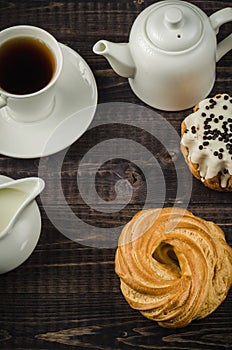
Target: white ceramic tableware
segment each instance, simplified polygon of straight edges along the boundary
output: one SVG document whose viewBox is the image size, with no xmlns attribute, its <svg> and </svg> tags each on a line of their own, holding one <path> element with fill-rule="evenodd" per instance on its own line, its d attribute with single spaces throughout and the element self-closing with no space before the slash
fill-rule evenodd
<svg viewBox="0 0 232 350">
<path fill-rule="evenodd" d="M 21 158 L 35 158 L 50 155 L 60 151 L 68 147 L 80 137 L 86 130 L 90 124 L 94 116 L 97 104 L 98 93 L 94 76 L 90 68 L 84 59 L 75 51 L 63 44 L 59 44 L 62 51 L 63 59 L 63 68 L 55 89 L 55 104 L 53 109 L 48 118 L 30 123 L 22 123 L 10 118 L 5 108 L 0 109 L 0 153 L 10 157 Z"/>
<path fill-rule="evenodd" d="M 0 274 L 5 273 L 17 267 L 25 261 L 32 253 L 39 239 L 41 228 L 41 219 L 39 209 L 34 199 L 40 194 L 44 187 L 44 181 L 39 178 L 26 178 L 17 180 L 13 180 L 5 176 L 0 176 Z"/>
<path fill-rule="evenodd" d="M 153 107 L 163 110 L 175 111 L 190 108 L 203 99 L 210 93 L 215 81 L 216 62 L 232 48 L 232 33 L 218 44 L 216 36 L 221 25 L 232 20 L 232 8 L 225 8 L 208 17 L 203 11 L 193 4 L 184 1 L 170 0 L 155 3 L 145 9 L 136 19 L 130 32 L 129 43 L 114 43 L 104 40 L 100 40 L 94 45 L 93 50 L 96 54 L 105 56 L 117 74 L 129 78 L 129 84 L 136 95 L 143 101 Z"/>
<path fill-rule="evenodd" d="M 55 66 L 53 75 L 47 85 L 39 90 L 28 94 L 17 94 L 5 91 L 4 89 L 0 87 L 0 107 L 5 108 L 9 116 L 20 122 L 34 122 L 43 119 L 49 115 L 54 106 L 54 100 L 56 83 L 61 74 L 63 61 L 62 51 L 59 44 L 51 34 L 41 28 L 25 25 L 18 25 L 6 29 L 0 32 L 0 51 L 5 43 L 16 38 L 34 38 L 45 44 L 51 51 L 55 60 Z"/>
</svg>

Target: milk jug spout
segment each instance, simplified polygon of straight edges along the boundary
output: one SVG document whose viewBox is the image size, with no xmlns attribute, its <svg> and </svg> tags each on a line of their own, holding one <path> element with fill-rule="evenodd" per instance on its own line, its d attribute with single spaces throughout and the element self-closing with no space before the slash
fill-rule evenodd
<svg viewBox="0 0 232 350">
<path fill-rule="evenodd" d="M 12 229 L 20 217 L 21 214 L 26 207 L 31 202 L 40 194 L 44 187 L 44 182 L 42 179 L 33 177 L 31 178 L 26 178 L 18 180 L 14 180 L 0 185 L 0 236 L 2 236 L 6 233 L 12 230 Z"/>
</svg>

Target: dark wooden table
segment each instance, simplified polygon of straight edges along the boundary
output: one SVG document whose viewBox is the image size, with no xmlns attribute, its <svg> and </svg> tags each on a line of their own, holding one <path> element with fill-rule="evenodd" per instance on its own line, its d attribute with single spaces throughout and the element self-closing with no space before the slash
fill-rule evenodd
<svg viewBox="0 0 232 350">
<path fill-rule="evenodd" d="M 39 26 L 49 31 L 61 42 L 73 48 L 85 59 L 94 73 L 98 87 L 99 103 L 112 102 L 105 107 L 110 118 L 119 118 L 119 122 L 109 123 L 91 128 L 65 152 L 61 168 L 57 167 L 57 155 L 45 157 L 42 161 L 42 172 L 46 178 L 47 185 L 43 195 L 46 209 L 39 197 L 37 201 L 41 211 L 42 221 L 42 230 L 39 242 L 31 257 L 22 265 L 13 271 L 0 276 L 0 349 L 84 349 L 120 350 L 139 349 L 232 349 L 232 299 L 231 291 L 224 303 L 212 314 L 204 320 L 195 321 L 188 327 L 177 330 L 163 329 L 153 322 L 146 319 L 128 306 L 120 291 L 119 280 L 114 271 L 115 246 L 110 238 L 113 229 L 128 222 L 135 213 L 144 206 L 159 206 L 188 205 L 189 210 L 207 220 L 213 220 L 224 230 L 228 242 L 232 245 L 232 193 L 218 193 L 205 188 L 201 182 L 193 178 L 190 201 L 186 205 L 184 195 L 177 198 L 176 173 L 185 173 L 187 169 L 179 150 L 179 143 L 173 142 L 172 151 L 168 152 L 160 142 L 146 130 L 132 125 L 136 111 L 134 107 L 126 109 L 115 108 L 115 103 L 128 102 L 145 109 L 152 125 L 154 109 L 146 107 L 131 91 L 127 80 L 116 75 L 110 67 L 105 59 L 93 54 L 92 47 L 97 40 L 103 38 L 117 42 L 127 42 L 130 29 L 135 18 L 144 8 L 153 3 L 153 0 L 82 0 L 54 1 L 34 0 L 10 1 L 0 0 L 0 29 L 17 24 L 27 24 Z M 145 169 L 151 167 L 155 158 L 166 185 L 162 204 L 158 195 L 148 202 L 146 175 L 139 165 L 141 161 L 135 152 L 133 159 L 120 156 L 102 163 L 95 175 L 94 167 L 101 155 L 96 152 L 90 165 L 82 166 L 82 175 L 86 177 L 86 182 L 94 176 L 96 180 L 96 188 L 99 195 L 105 202 L 96 208 L 90 192 L 89 203 L 85 203 L 78 190 L 76 174 L 81 160 L 91 148 L 111 138 L 119 138 L 128 139 L 142 145 L 150 152 L 151 158 L 146 160 Z M 68 207 L 85 223 L 104 230 L 110 243 L 101 249 L 99 241 L 82 244 L 77 233 L 77 243 L 65 236 L 60 228 L 55 226 L 48 216 L 59 216 L 63 224 L 67 218 L 62 216 L 62 211 L 66 212 L 55 189 L 51 191 L 54 182 L 59 178 Z M 41 159 L 14 159 L 0 154 L 0 173 L 16 179 L 31 176 L 37 176 L 41 165 Z M 217 79 L 211 95 L 222 92 L 231 93 L 231 70 L 232 56 L 229 52 L 217 65 Z M 120 195 L 114 214 L 103 211 L 115 197 L 115 186 L 118 180 L 129 180 L 128 188 L 132 189 L 132 198 L 124 208 L 120 208 Z M 191 2 L 200 7 L 209 15 L 220 9 L 231 5 L 231 1 L 209 1 L 197 0 Z M 173 113 L 159 112 L 166 120 L 173 130 L 180 134 L 180 123 L 191 110 Z M 231 30 L 231 24 L 222 25 L 218 38 L 222 40 Z M 128 125 L 120 123 L 122 114 Z M 143 114 L 138 107 L 138 115 L 143 118 Z M 175 172 L 175 166 L 181 167 Z M 161 132 L 166 132 L 165 127 Z"/>
</svg>

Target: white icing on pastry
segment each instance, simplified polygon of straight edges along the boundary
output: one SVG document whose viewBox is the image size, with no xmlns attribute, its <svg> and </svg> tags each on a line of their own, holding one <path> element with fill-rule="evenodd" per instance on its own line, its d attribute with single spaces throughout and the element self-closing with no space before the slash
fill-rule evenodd
<svg viewBox="0 0 232 350">
<path fill-rule="evenodd" d="M 212 98 L 203 100 L 199 104 L 199 109 L 195 112 L 186 117 L 184 121 L 187 129 L 182 137 L 181 143 L 188 149 L 188 160 L 199 165 L 198 170 L 202 180 L 209 179 L 221 173 L 221 187 L 225 189 L 228 180 L 232 174 L 232 98 L 227 94 L 222 94 Z"/>
</svg>

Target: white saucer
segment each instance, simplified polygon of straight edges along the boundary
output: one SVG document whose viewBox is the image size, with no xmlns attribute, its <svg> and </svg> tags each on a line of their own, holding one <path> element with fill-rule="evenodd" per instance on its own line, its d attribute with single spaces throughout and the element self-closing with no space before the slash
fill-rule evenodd
<svg viewBox="0 0 232 350">
<path fill-rule="evenodd" d="M 62 49 L 64 60 L 64 64 L 62 73 L 57 83 L 57 90 L 55 98 L 55 105 L 51 114 L 45 119 L 37 122 L 27 123 L 20 123 L 9 117 L 5 110 L 5 107 L 0 110 L 0 152 L 1 154 L 17 158 L 35 158 L 50 155 L 66 148 L 74 142 L 86 131 L 94 116 L 97 103 L 97 88 L 94 76 L 88 65 L 78 53 L 63 44 L 60 44 Z"/>
</svg>

